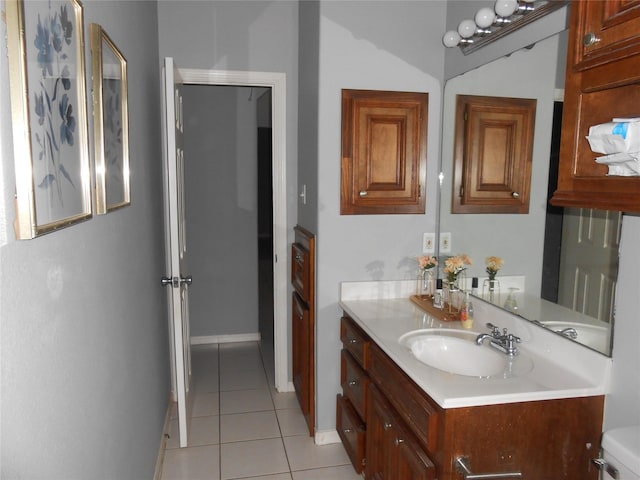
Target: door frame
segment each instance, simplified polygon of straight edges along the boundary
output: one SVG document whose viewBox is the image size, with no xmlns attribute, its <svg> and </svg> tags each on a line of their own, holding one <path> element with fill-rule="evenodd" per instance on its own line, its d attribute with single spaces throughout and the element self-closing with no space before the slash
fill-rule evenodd
<svg viewBox="0 0 640 480">
<path fill-rule="evenodd" d="M 184 84 L 198 85 L 264 87 L 271 88 L 272 102 L 272 130 L 273 140 L 272 144 L 273 220 L 274 312 L 274 377 L 276 390 L 280 392 L 292 391 L 291 384 L 288 380 L 287 315 L 287 291 L 288 285 L 287 256 L 287 215 L 286 192 L 286 73 L 192 69 L 178 68 Z"/>
</svg>

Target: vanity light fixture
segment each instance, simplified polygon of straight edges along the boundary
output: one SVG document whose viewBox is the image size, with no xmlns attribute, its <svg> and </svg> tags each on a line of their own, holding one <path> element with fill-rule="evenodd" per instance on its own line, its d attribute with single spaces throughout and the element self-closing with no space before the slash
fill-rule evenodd
<svg viewBox="0 0 640 480">
<path fill-rule="evenodd" d="M 449 48 L 459 46 L 463 54 L 466 55 L 500 38 L 521 28 L 546 15 L 568 4 L 569 0 L 496 0 L 493 9 L 485 6 L 476 12 L 474 20 L 468 19 L 462 20 L 456 30 L 447 31 L 444 35 L 442 40 L 444 45 Z"/>
</svg>

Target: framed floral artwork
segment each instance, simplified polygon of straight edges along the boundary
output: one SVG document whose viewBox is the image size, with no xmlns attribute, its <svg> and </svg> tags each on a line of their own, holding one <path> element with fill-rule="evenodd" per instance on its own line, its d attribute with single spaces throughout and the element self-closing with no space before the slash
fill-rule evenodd
<svg viewBox="0 0 640 480">
<path fill-rule="evenodd" d="M 100 25 L 94 23 L 90 25 L 90 38 L 92 57 L 93 87 L 93 108 L 96 185 L 96 213 L 103 214 L 130 204 L 128 129 L 127 71 L 126 59 L 111 39 Z"/>
<path fill-rule="evenodd" d="M 92 216 L 90 163 L 89 158 L 85 73 L 83 8 L 79 0 L 6 0 L 6 6 L 15 164 L 16 184 L 16 236 L 20 239 L 29 239 L 86 220 Z"/>
</svg>

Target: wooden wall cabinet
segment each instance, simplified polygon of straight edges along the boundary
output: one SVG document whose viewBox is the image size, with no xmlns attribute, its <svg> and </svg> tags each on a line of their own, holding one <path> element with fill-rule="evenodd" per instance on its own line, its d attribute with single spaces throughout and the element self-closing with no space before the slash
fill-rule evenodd
<svg viewBox="0 0 640 480">
<path fill-rule="evenodd" d="M 341 214 L 414 214 L 425 213 L 428 93 L 355 90 L 342 90 L 342 147 Z"/>
<path fill-rule="evenodd" d="M 553 205 L 634 212 L 640 212 L 640 177 L 607 176 L 608 167 L 596 163 L 594 159 L 602 154 L 592 152 L 586 137 L 591 126 L 608 122 L 617 117 L 640 117 L 640 0 L 609 0 L 577 1 L 573 0 L 571 4 L 568 56 L 558 186 L 551 201 Z"/>
<path fill-rule="evenodd" d="M 463 477 L 455 468 L 456 457 L 467 456 L 474 473 L 499 473 L 520 471 L 525 479 L 597 480 L 599 473 L 590 460 L 599 454 L 605 396 L 573 398 L 445 409 L 441 408 L 420 388 L 345 314 L 341 321 L 343 353 L 351 357 L 362 369 L 368 383 L 362 384 L 366 392 L 364 407 L 365 418 L 359 416 L 343 384 L 344 395 L 338 395 L 338 431 L 357 471 L 361 472 L 364 458 L 365 479 L 388 480 L 458 480 Z M 362 450 L 362 438 L 366 444 Z"/>
<path fill-rule="evenodd" d="M 454 170 L 452 204 L 452 213 L 528 213 L 529 205 L 536 106 L 536 99 L 457 95 L 454 155 Z"/>
<path fill-rule="evenodd" d="M 292 297 L 292 358 L 293 382 L 297 398 L 309 429 L 310 435 L 314 435 L 315 431 L 315 236 L 310 232 L 298 225 L 294 229 L 296 242 L 292 244 L 291 255 L 291 280 L 294 290 Z"/>
</svg>

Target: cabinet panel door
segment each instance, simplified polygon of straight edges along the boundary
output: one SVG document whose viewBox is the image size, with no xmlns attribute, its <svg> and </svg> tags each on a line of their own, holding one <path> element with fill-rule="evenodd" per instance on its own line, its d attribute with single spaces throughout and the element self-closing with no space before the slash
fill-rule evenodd
<svg viewBox="0 0 640 480">
<path fill-rule="evenodd" d="M 455 140 L 453 213 L 528 213 L 536 106 L 536 99 L 457 95 Z"/>
<path fill-rule="evenodd" d="M 342 90 L 342 163 L 341 214 L 378 214 L 425 213 L 425 196 L 428 93 L 420 93 L 354 90 Z"/>
<path fill-rule="evenodd" d="M 367 447 L 366 478 L 371 478 L 391 480 L 433 480 L 435 476 L 435 466 L 409 430 L 390 404 L 376 387 L 370 385 L 369 392 L 369 413 L 367 417 Z"/>
<path fill-rule="evenodd" d="M 575 14 L 581 18 L 575 35 L 572 39 L 575 47 L 576 56 L 574 60 L 577 70 L 582 70 L 590 68 L 623 58 L 640 52 L 640 0 L 592 0 L 588 1 L 574 1 L 571 8 L 576 10 Z"/>
<path fill-rule="evenodd" d="M 311 413 L 311 404 L 313 400 L 312 393 L 310 353 L 312 348 L 309 343 L 310 335 L 310 324 L 309 311 L 305 303 L 298 294 L 294 292 L 292 303 L 292 358 L 293 382 L 296 394 L 303 414 L 309 423 L 309 417 Z"/>
</svg>

